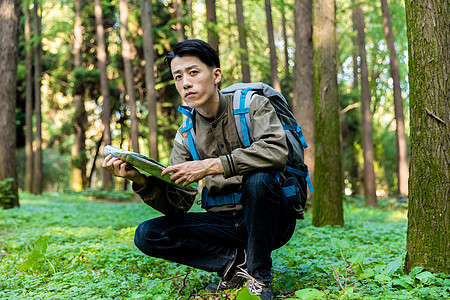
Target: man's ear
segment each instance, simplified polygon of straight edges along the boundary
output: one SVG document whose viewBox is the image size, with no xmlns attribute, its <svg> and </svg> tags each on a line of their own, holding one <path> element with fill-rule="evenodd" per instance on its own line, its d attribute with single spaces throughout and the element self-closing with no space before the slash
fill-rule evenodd
<svg viewBox="0 0 450 300">
<path fill-rule="evenodd" d="M 213 72 L 215 77 L 215 84 L 219 84 L 220 83 L 222 78 L 221 73 L 221 69 L 219 68 L 215 68 Z"/>
</svg>

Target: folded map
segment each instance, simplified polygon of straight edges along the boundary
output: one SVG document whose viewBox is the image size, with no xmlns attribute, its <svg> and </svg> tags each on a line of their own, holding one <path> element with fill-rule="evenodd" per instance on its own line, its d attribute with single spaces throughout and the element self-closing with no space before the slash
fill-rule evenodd
<svg viewBox="0 0 450 300">
<path fill-rule="evenodd" d="M 104 156 L 111 155 L 121 159 L 130 164 L 135 168 L 142 174 L 148 176 L 154 176 L 171 184 L 180 188 L 188 190 L 196 190 L 195 186 L 190 185 L 184 186 L 176 183 L 170 179 L 170 174 L 165 175 L 161 177 L 161 172 L 167 167 L 162 164 L 144 155 L 137 153 L 129 151 L 124 150 L 110 145 L 106 145 L 104 149 Z"/>
</svg>

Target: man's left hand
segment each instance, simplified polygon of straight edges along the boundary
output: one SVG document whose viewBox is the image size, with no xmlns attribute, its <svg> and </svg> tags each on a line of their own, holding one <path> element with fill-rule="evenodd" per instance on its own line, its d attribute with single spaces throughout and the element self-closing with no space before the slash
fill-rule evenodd
<svg viewBox="0 0 450 300">
<path fill-rule="evenodd" d="M 219 174 L 223 173 L 224 171 L 220 158 L 212 158 L 210 159 L 200 160 L 194 161 L 190 161 L 168 167 L 164 169 L 161 175 L 165 175 L 170 173 L 174 173 L 169 178 L 177 184 L 181 184 L 185 186 L 191 183 L 196 182 L 208 175 Z"/>
</svg>

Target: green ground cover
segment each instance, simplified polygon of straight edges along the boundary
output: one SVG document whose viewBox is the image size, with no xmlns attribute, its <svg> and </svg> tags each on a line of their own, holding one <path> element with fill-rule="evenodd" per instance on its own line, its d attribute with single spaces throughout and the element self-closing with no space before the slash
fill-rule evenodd
<svg viewBox="0 0 450 300">
<path fill-rule="evenodd" d="M 206 294 L 203 288 L 213 279 L 218 279 L 213 274 L 146 256 L 136 249 L 133 243 L 134 230 L 139 223 L 160 214 L 141 202 L 107 202 L 92 200 L 92 196 L 85 194 L 46 194 L 40 197 L 21 193 L 21 208 L 0 211 L 0 299 L 236 299 L 252 299 L 245 289 L 218 294 Z M 402 272 L 405 252 L 407 220 L 406 209 L 393 209 L 388 200 L 381 201 L 381 209 L 369 209 L 362 206 L 363 200 L 354 198 L 345 198 L 345 228 L 327 227 L 318 228 L 311 226 L 311 213 L 307 213 L 307 219 L 298 223 L 294 236 L 287 245 L 274 252 L 274 290 L 277 299 L 448 299 L 450 288 L 450 276 L 445 274 L 432 274 L 420 268 L 415 268 L 408 276 Z"/>
</svg>

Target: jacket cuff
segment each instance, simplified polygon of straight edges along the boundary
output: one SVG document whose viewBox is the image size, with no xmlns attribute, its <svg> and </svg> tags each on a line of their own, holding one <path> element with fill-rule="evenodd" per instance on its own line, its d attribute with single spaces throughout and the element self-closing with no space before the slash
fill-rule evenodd
<svg viewBox="0 0 450 300">
<path fill-rule="evenodd" d="M 234 158 L 232 154 L 227 154 L 229 155 L 219 156 L 219 157 L 223 166 L 224 172 L 224 177 L 227 178 L 232 177 L 238 175 L 237 168 Z"/>
<path fill-rule="evenodd" d="M 138 185 L 137 183 L 133 182 L 132 185 L 132 190 L 136 193 L 141 196 L 145 195 L 149 190 L 150 184 L 148 184 L 148 177 L 146 177 L 146 182 L 144 186 Z"/>
</svg>

